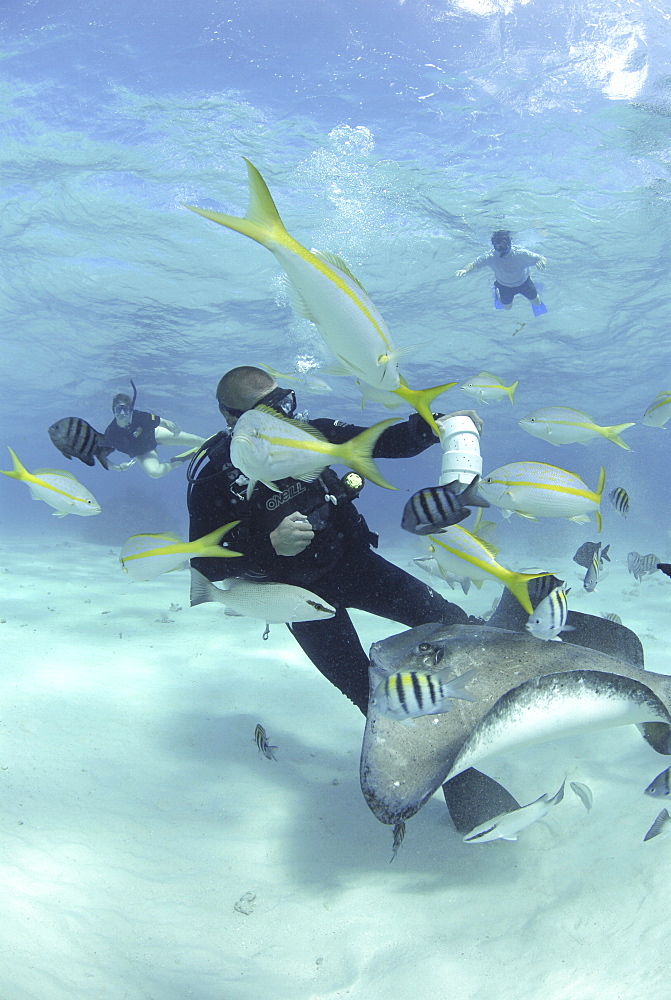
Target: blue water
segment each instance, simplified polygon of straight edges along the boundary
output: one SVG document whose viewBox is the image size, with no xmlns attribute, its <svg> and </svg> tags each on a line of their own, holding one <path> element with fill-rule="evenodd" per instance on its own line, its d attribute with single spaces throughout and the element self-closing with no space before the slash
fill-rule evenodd
<svg viewBox="0 0 671 1000">
<path fill-rule="evenodd" d="M 244 155 L 260 167 L 290 233 L 304 244 L 341 253 L 384 315 L 397 347 L 418 346 L 402 367 L 414 387 L 464 379 L 485 368 L 519 385 L 515 406 L 483 407 L 485 469 L 522 458 L 560 463 L 594 485 L 603 462 L 611 487 L 622 482 L 637 499 L 638 517 L 622 544 L 668 556 L 668 433 L 639 425 L 645 408 L 660 389 L 671 389 L 671 352 L 668 335 L 671 241 L 670 139 L 671 135 L 671 14 L 666 3 L 640 0 L 427 0 L 235 2 L 8 0 L 0 14 L 0 199 L 2 203 L 2 441 L 12 446 L 27 467 L 64 465 L 45 432 L 48 425 L 64 415 L 82 415 L 101 430 L 110 421 L 111 396 L 137 382 L 140 405 L 205 436 L 222 426 L 214 401 L 215 384 L 228 367 L 263 361 L 284 372 L 306 359 L 325 365 L 329 359 L 314 327 L 292 316 L 273 256 L 255 243 L 188 213 L 182 202 L 242 215 L 248 199 Z M 44 504 L 28 503 L 25 488 L 2 479 L 2 526 L 9 536 L 39 532 L 118 545 L 133 530 L 186 530 L 183 472 L 152 482 L 133 469 L 124 476 L 67 464 L 104 505 L 101 517 L 50 522 Z M 453 271 L 488 248 L 490 233 L 499 227 L 514 230 L 516 242 L 548 257 L 548 267 L 537 279 L 549 312 L 537 319 L 519 296 L 509 314 L 493 310 L 488 271 L 456 279 Z M 626 435 L 631 454 L 604 442 L 556 451 L 517 428 L 518 418 L 542 405 L 578 406 L 603 424 L 637 421 Z M 404 490 L 401 499 L 367 486 L 360 505 L 387 543 L 400 542 L 399 515 L 408 491 L 435 479 L 434 452 L 409 462 L 383 464 L 383 472 Z M 331 378 L 331 396 L 301 395 L 311 414 L 371 423 L 388 413 L 368 402 L 362 416 L 358 394 L 346 379 Z M 563 523 L 550 531 L 564 555 L 582 540 Z M 444 411 L 472 404 L 456 389 L 439 402 Z"/>
</svg>

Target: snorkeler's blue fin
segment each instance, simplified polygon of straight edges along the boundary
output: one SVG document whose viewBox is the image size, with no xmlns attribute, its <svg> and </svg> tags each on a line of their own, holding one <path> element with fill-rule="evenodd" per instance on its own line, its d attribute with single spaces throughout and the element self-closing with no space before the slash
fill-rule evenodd
<svg viewBox="0 0 671 1000">
<path fill-rule="evenodd" d="M 544 314 L 548 312 L 546 307 L 542 302 L 538 304 L 532 304 L 532 310 L 535 316 L 539 316 Z"/>
<path fill-rule="evenodd" d="M 494 305 L 496 309 L 503 309 L 504 307 L 500 300 L 498 296 L 498 292 L 495 285 L 494 287 L 493 293 Z"/>
</svg>

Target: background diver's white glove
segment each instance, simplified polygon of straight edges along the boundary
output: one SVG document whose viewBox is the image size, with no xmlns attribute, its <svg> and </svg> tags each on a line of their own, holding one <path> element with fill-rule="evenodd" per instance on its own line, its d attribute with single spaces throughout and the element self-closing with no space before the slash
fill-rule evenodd
<svg viewBox="0 0 671 1000">
<path fill-rule="evenodd" d="M 135 457 L 129 461 L 118 464 L 113 464 L 108 462 L 108 468 L 120 472 L 125 471 L 136 463 Z"/>
</svg>

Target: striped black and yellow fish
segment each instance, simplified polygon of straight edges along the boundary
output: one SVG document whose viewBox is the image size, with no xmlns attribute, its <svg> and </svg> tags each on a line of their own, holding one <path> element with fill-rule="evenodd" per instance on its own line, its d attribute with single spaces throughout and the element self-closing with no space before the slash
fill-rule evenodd
<svg viewBox="0 0 671 1000">
<path fill-rule="evenodd" d="M 580 547 L 574 555 L 573 560 L 580 565 L 585 567 L 587 571 L 582 584 L 587 592 L 593 592 L 596 588 L 600 574 L 604 564 L 604 560 L 610 562 L 610 558 L 607 553 L 608 553 L 610 546 L 601 547 L 601 543 L 585 542 Z"/>
<path fill-rule="evenodd" d="M 538 605 L 526 623 L 526 628 L 534 637 L 546 641 L 560 641 L 559 631 L 573 631 L 573 626 L 566 625 L 568 611 L 567 594 L 571 591 L 562 584 L 553 589 Z"/>
<path fill-rule="evenodd" d="M 96 457 L 104 468 L 108 469 L 107 457 L 115 448 L 104 444 L 104 435 L 95 429 L 85 419 L 78 417 L 66 417 L 52 424 L 47 430 L 54 446 L 68 459 L 77 458 L 85 464 L 91 467 L 95 465 Z"/>
<path fill-rule="evenodd" d="M 401 525 L 403 529 L 418 535 L 426 535 L 461 522 L 470 514 L 469 506 L 490 507 L 489 502 L 479 496 L 477 491 L 480 477 L 476 476 L 462 492 L 456 492 L 460 486 L 458 480 L 447 485 L 428 487 L 417 492 L 409 499 L 404 508 Z"/>
<path fill-rule="evenodd" d="M 448 669 L 441 671 L 400 671 L 390 675 L 381 682 L 373 693 L 370 704 L 376 711 L 390 719 L 402 722 L 423 716 L 444 713 L 449 709 L 450 701 L 456 698 L 469 701 L 476 701 L 474 697 L 466 691 L 465 685 L 475 676 L 475 670 L 470 670 L 457 677 L 451 676 L 452 671 Z"/>
<path fill-rule="evenodd" d="M 627 491 L 622 487 L 617 487 L 609 493 L 609 498 L 612 504 L 617 511 L 625 517 L 629 511 L 630 501 Z"/>
<path fill-rule="evenodd" d="M 635 578 L 639 583 L 644 575 L 653 573 L 657 570 L 660 563 L 659 557 L 652 553 L 646 554 L 644 557 L 635 551 L 628 553 L 627 560 L 628 570 Z"/>
<path fill-rule="evenodd" d="M 277 760 L 274 751 L 278 749 L 276 745 L 270 745 L 267 738 L 267 734 L 264 728 L 261 724 L 257 724 L 255 728 L 255 742 L 260 753 L 269 760 Z"/>
</svg>

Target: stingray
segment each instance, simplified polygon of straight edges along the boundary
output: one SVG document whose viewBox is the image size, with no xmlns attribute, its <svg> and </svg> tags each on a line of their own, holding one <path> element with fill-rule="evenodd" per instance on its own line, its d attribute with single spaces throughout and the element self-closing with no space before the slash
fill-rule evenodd
<svg viewBox="0 0 671 1000">
<path fill-rule="evenodd" d="M 414 815 L 441 786 L 456 830 L 463 833 L 494 816 L 520 806 L 503 786 L 477 768 L 481 762 L 523 747 L 599 729 L 635 724 L 651 747 L 660 754 L 671 754 L 671 677 L 644 670 L 641 640 L 625 626 L 578 612 L 569 612 L 568 623 L 575 629 L 561 642 L 543 642 L 524 632 L 527 615 L 506 590 L 499 606 L 486 624 L 447 626 L 435 623 L 419 626 L 373 644 L 369 672 L 371 691 L 388 675 L 400 670 L 450 669 L 456 676 L 476 670 L 467 688 L 477 701 L 454 700 L 446 713 L 418 718 L 409 725 L 390 720 L 369 707 L 363 743 L 360 772 L 362 792 L 373 814 L 383 823 L 397 825 Z M 558 581 L 551 577 L 539 581 L 530 595 L 534 607 Z"/>
</svg>

